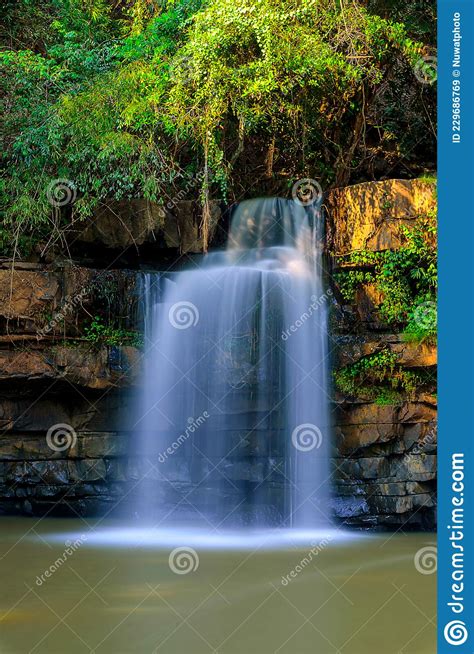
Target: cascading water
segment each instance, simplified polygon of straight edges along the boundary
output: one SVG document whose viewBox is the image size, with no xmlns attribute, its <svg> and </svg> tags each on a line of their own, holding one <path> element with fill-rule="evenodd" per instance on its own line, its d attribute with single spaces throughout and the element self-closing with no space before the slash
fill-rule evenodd
<svg viewBox="0 0 474 654">
<path fill-rule="evenodd" d="M 192 525 L 217 530 L 239 526 L 313 528 L 328 524 L 328 427 L 326 294 L 323 289 L 318 212 L 283 199 L 261 199 L 244 202 L 234 211 L 227 250 L 205 256 L 203 262 L 164 281 L 157 292 L 153 277 L 147 277 L 145 352 L 146 368 L 137 427 L 139 436 L 134 453 L 138 460 L 140 481 L 137 516 L 153 526 Z"/>
</svg>

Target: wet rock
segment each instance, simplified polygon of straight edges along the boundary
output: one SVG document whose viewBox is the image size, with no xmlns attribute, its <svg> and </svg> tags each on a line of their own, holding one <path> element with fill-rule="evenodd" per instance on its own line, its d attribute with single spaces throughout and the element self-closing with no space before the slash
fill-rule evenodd
<svg viewBox="0 0 474 654">
<path fill-rule="evenodd" d="M 416 495 L 411 495 L 399 496 L 373 495 L 369 497 L 368 502 L 371 512 L 387 514 L 391 515 L 396 514 L 408 514 L 422 508 L 431 508 L 435 506 L 434 500 L 430 494 L 420 494 Z"/>
<path fill-rule="evenodd" d="M 18 270 L 16 263 L 0 269 L 0 323 L 5 326 L 4 334 L 0 336 L 0 343 L 8 346 L 20 342 L 35 345 L 39 343 L 72 337 L 83 337 L 85 323 L 89 324 L 92 316 L 96 315 L 97 308 L 103 309 L 105 303 L 117 315 L 122 316 L 127 327 L 135 328 L 134 320 L 138 316 L 133 306 L 136 301 L 140 272 L 127 270 L 106 270 L 94 269 L 76 265 L 70 262 L 45 265 L 34 270 Z"/>
<path fill-rule="evenodd" d="M 6 464 L 5 469 L 5 480 L 18 484 L 34 484 L 38 483 L 53 484 L 67 484 L 69 481 L 69 473 L 66 461 L 27 461 L 19 463 Z"/>
<path fill-rule="evenodd" d="M 83 433 L 78 436 L 77 443 L 78 457 L 91 459 L 95 458 L 116 457 L 126 457 L 129 452 L 129 434 L 113 432 L 99 432 L 95 433 Z"/>
<path fill-rule="evenodd" d="M 69 461 L 68 465 L 71 481 L 76 482 L 88 482 L 106 479 L 106 467 L 105 462 L 101 459 L 83 459 L 85 460 L 73 461 Z"/>
<path fill-rule="evenodd" d="M 339 518 L 351 518 L 363 516 L 368 514 L 370 509 L 365 499 L 355 498 L 357 497 L 349 498 L 342 498 L 340 497 L 333 500 L 332 504 L 335 516 Z"/>
<path fill-rule="evenodd" d="M 390 465 L 388 460 L 383 457 L 362 457 L 354 459 L 336 459 L 337 467 L 335 473 L 335 479 L 341 479 L 363 480 L 372 479 L 379 479 L 390 475 Z"/>
<path fill-rule="evenodd" d="M 210 484 L 227 477 L 221 493 L 230 506 L 249 485 L 260 487 L 269 505 L 279 506 L 286 481 L 283 467 L 288 435 L 269 413 L 268 402 L 254 392 L 253 417 L 261 423 L 258 432 L 240 432 L 241 412 L 248 410 L 248 395 L 256 381 L 250 376 L 246 388 L 232 393 L 232 416 L 211 416 L 207 425 L 211 438 L 187 442 L 163 464 L 155 452 L 152 462 L 141 459 L 135 432 L 134 389 L 140 376 L 140 351 L 130 347 L 97 347 L 80 340 L 97 307 L 108 306 L 108 310 L 123 317 L 132 330 L 136 328 L 137 271 L 95 269 L 68 263 L 45 266 L 28 263 L 0 262 L 0 320 L 7 329 L 0 339 L 0 438 L 0 511 L 34 513 L 55 512 L 98 516 L 118 504 L 130 502 L 136 481 L 149 472 L 153 495 L 161 508 L 172 507 L 189 492 L 189 500 L 203 506 L 209 499 L 209 488 L 196 485 L 208 473 Z M 429 384 L 408 400 L 386 406 L 336 393 L 334 408 L 335 437 L 333 469 L 336 515 L 344 524 L 364 528 L 432 528 L 434 521 L 436 466 L 436 400 Z M 374 250 L 399 247 L 399 225 L 412 225 L 419 215 L 434 208 L 433 185 L 417 180 L 390 180 L 334 190 L 329 194 L 328 249 L 333 256 L 364 247 Z M 194 202 L 173 203 L 165 209 L 140 201 L 110 206 L 81 229 L 78 242 L 99 261 L 102 252 L 130 248 L 136 251 L 144 246 L 165 252 L 199 252 L 202 248 L 200 210 Z M 370 283 L 359 290 L 353 307 L 332 296 L 331 345 L 336 347 L 335 364 L 341 368 L 385 348 L 397 354 L 398 365 L 435 376 L 436 349 L 433 345 L 408 343 L 400 334 L 388 333 L 376 311 L 382 297 Z M 71 426 L 76 436 L 65 451 L 51 450 L 45 437 L 49 428 L 61 422 Z M 196 464 L 194 445 L 210 460 L 206 465 Z M 51 316 L 60 316 L 56 326 L 42 335 L 37 333 L 51 322 Z M 157 481 L 173 480 L 173 488 L 157 491 Z M 220 218 L 220 209 L 214 205 L 212 231 Z M 157 443 L 168 437 L 157 427 Z M 70 343 L 66 347 L 57 343 L 66 336 Z"/>
</svg>

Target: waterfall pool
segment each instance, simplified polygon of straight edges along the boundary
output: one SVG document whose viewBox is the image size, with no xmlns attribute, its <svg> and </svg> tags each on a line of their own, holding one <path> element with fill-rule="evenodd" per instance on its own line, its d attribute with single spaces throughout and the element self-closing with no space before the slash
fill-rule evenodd
<svg viewBox="0 0 474 654">
<path fill-rule="evenodd" d="M 435 595 L 436 548 L 432 534 L 362 533 L 338 528 L 332 520 L 330 455 L 332 444 L 327 316 L 331 293 L 324 275 L 320 214 L 288 200 L 266 199 L 241 203 L 234 213 L 227 250 L 214 253 L 174 275 L 144 274 L 145 365 L 137 400 L 137 418 L 128 450 L 126 472 L 127 488 L 103 519 L 2 518 L 0 545 L 2 595 L 0 607 L 0 654 L 381 654 L 432 654 L 435 650 Z M 109 519 L 113 507 L 121 519 Z M 67 505 L 67 493 L 57 503 Z"/>
<path fill-rule="evenodd" d="M 2 601 L 0 608 L 0 651 L 4 654 L 155 654 L 202 654 L 217 652 L 221 654 L 337 654 L 432 654 L 435 650 L 435 547 L 433 534 L 373 533 L 344 532 L 344 538 L 322 539 L 317 545 L 289 542 L 271 548 L 259 543 L 213 549 L 198 541 L 186 542 L 176 535 L 159 546 L 136 547 L 119 525 L 105 521 L 23 518 L 3 518 L 0 542 Z M 108 543 L 98 542 L 107 534 Z"/>
</svg>

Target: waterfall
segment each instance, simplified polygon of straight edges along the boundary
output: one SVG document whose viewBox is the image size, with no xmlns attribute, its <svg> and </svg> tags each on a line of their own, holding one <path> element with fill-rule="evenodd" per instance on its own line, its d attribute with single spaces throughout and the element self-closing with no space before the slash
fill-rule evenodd
<svg viewBox="0 0 474 654">
<path fill-rule="evenodd" d="M 323 285 L 320 212 L 283 199 L 258 199 L 240 203 L 233 212 L 227 250 L 210 254 L 181 271 L 165 278 L 145 275 L 145 370 L 137 420 L 137 433 L 133 446 L 140 480 L 137 507 L 138 517 L 154 525 L 196 525 L 212 531 L 243 526 L 311 528 L 328 524 L 328 454 L 329 450 L 327 348 L 327 295 Z"/>
</svg>

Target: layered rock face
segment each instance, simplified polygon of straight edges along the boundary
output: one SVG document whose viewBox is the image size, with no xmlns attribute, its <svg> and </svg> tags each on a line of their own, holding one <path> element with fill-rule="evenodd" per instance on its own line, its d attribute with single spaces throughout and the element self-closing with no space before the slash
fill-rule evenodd
<svg viewBox="0 0 474 654">
<path fill-rule="evenodd" d="M 141 475 L 133 449 L 136 391 L 141 379 L 142 350 L 133 344 L 113 345 L 89 338 L 87 330 L 97 313 L 119 319 L 123 330 L 141 330 L 142 320 L 139 309 L 140 275 L 137 271 L 88 268 L 69 263 L 46 265 L 4 262 L 0 264 L 0 486 L 0 511 L 45 514 L 112 515 L 119 501 L 126 502 Z M 398 365 L 409 371 L 423 371 L 433 378 L 433 385 L 391 404 L 334 392 L 333 419 L 335 434 L 333 468 L 335 513 L 340 521 L 357 527 L 432 528 L 434 523 L 436 464 L 436 400 L 433 393 L 437 350 L 427 343 L 411 343 L 382 323 L 375 308 L 378 301 L 376 289 L 362 288 L 351 305 L 343 301 L 334 282 L 330 340 L 333 368 L 340 369 L 382 350 L 396 354 Z M 433 208 L 433 186 L 424 182 L 391 180 L 333 191 L 326 200 L 328 220 L 327 243 L 330 276 L 337 272 L 339 255 L 355 249 L 399 248 L 398 224 L 413 224 L 419 214 Z M 100 232 L 81 234 L 82 243 L 98 241 L 112 248 L 129 246 L 128 232 L 117 227 L 108 214 L 102 219 Z M 183 250 L 194 251 L 200 249 L 192 233 Z M 154 229 L 148 227 L 154 216 L 143 214 L 148 240 Z M 260 449 L 266 434 L 260 434 L 255 447 Z M 178 248 L 178 241 L 169 240 L 169 248 Z M 255 446 L 244 440 L 246 452 Z"/>
<path fill-rule="evenodd" d="M 133 327 L 140 318 L 134 306 L 137 295 L 137 272 L 97 270 L 70 265 L 50 266 L 4 262 L 0 271 L 2 336 L 0 347 L 0 510 L 11 512 L 65 514 L 106 513 L 126 491 L 130 433 L 133 429 L 133 390 L 140 368 L 141 351 L 134 346 L 107 346 L 97 342 L 88 342 L 84 335 L 98 308 L 123 316 L 124 324 Z"/>
<path fill-rule="evenodd" d="M 345 524 L 361 526 L 386 526 L 390 528 L 434 528 L 436 495 L 436 349 L 433 344 L 409 342 L 402 333 L 389 333 L 394 329 L 383 323 L 376 309 L 381 300 L 378 290 L 371 284 L 361 284 L 352 303 L 345 302 L 337 291 L 338 284 L 333 282 L 335 288 L 332 326 L 330 337 L 333 353 L 333 366 L 336 370 L 356 364 L 366 357 L 383 351 L 393 355 L 400 370 L 422 374 L 425 381 L 424 387 L 390 403 L 381 399 L 367 399 L 334 391 L 333 417 L 335 426 L 334 477 L 336 513 Z M 396 250 L 401 246 L 400 225 L 412 226 L 420 216 L 435 209 L 434 185 L 420 180 L 388 180 L 384 182 L 362 184 L 333 191 L 327 199 L 327 246 L 331 261 L 330 270 L 332 276 L 338 273 L 341 255 L 360 250 L 379 252 L 387 249 Z"/>
</svg>

